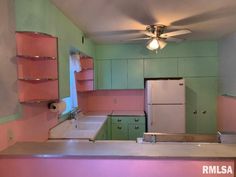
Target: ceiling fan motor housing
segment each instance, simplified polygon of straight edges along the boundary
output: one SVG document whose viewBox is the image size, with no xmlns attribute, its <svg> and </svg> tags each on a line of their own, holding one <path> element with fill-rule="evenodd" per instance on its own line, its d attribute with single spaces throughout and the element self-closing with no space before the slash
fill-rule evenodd
<svg viewBox="0 0 236 177">
<path fill-rule="evenodd" d="M 151 33 L 155 34 L 156 37 L 159 37 L 163 32 L 164 34 L 164 31 L 166 27 L 165 25 L 149 25 L 146 27 L 146 31 L 147 31 Z"/>
</svg>

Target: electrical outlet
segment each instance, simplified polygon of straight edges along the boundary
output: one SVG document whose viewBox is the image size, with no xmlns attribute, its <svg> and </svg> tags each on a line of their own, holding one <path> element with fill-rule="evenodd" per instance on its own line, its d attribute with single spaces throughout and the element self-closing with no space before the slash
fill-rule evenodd
<svg viewBox="0 0 236 177">
<path fill-rule="evenodd" d="M 15 137 L 14 136 L 14 131 L 13 133 L 12 129 L 8 129 L 7 132 L 7 139 L 9 143 L 13 142 Z"/>
<path fill-rule="evenodd" d="M 116 104 L 117 104 L 117 99 L 115 98 L 113 98 L 113 103 Z"/>
</svg>

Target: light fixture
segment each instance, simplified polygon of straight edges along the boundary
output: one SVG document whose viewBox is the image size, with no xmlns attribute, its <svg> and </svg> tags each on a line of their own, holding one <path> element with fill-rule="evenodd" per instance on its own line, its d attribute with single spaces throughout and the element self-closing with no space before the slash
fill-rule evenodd
<svg viewBox="0 0 236 177">
<path fill-rule="evenodd" d="M 149 40 L 146 47 L 150 50 L 155 50 L 159 48 L 159 43 L 157 39 L 158 38 L 151 38 L 153 39 Z"/>
<path fill-rule="evenodd" d="M 164 40 L 158 40 L 160 49 L 163 49 L 167 44 Z"/>
<path fill-rule="evenodd" d="M 157 50 L 158 48 L 163 49 L 167 44 L 164 40 L 156 38 L 151 38 L 153 39 L 149 40 L 146 47 L 150 50 Z"/>
</svg>

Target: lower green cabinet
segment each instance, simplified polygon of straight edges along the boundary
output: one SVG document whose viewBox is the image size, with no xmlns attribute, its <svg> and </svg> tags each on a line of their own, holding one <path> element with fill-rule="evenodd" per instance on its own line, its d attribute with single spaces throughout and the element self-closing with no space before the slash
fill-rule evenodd
<svg viewBox="0 0 236 177">
<path fill-rule="evenodd" d="M 116 123 L 112 124 L 112 140 L 127 140 L 129 139 L 128 134 L 128 125 L 123 123 Z"/>
<path fill-rule="evenodd" d="M 143 137 L 143 132 L 144 134 L 146 125 L 145 123 L 145 117 L 143 116 L 112 116 L 107 119 L 103 126 L 98 133 L 96 137 L 96 140 L 136 140 L 137 137 Z"/>
<path fill-rule="evenodd" d="M 111 129 L 111 139 L 114 140 L 136 140 L 137 137 L 142 137 L 144 132 L 145 132 L 145 117 L 143 116 L 131 116 L 133 117 L 127 116 L 112 116 L 111 123 L 112 124 Z"/>
<path fill-rule="evenodd" d="M 107 120 L 103 125 L 99 132 L 98 133 L 96 137 L 96 140 L 108 140 L 109 138 L 109 128 L 110 130 L 109 123 L 109 119 L 107 119 Z"/>
<path fill-rule="evenodd" d="M 132 140 L 136 140 L 138 136 L 139 137 L 143 137 L 143 133 L 145 132 L 145 125 L 143 124 L 129 124 L 128 131 L 129 139 Z"/>
<path fill-rule="evenodd" d="M 103 126 L 101 130 L 99 132 L 96 137 L 96 140 L 106 140 L 107 139 L 107 135 L 106 126 Z"/>
</svg>

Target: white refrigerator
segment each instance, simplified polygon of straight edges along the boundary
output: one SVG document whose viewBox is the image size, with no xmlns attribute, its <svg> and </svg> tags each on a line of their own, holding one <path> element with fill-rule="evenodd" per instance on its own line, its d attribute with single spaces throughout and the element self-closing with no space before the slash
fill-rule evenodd
<svg viewBox="0 0 236 177">
<path fill-rule="evenodd" d="M 185 133 L 185 83 L 184 79 L 166 79 L 164 80 L 147 80 L 145 84 L 145 109 L 147 116 L 147 124 L 148 132 L 167 133 Z"/>
</svg>

